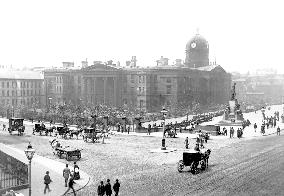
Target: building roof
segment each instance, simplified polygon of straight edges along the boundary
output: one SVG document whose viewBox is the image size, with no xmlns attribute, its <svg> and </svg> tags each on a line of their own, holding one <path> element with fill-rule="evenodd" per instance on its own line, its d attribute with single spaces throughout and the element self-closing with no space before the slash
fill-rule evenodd
<svg viewBox="0 0 284 196">
<path fill-rule="evenodd" d="M 5 70 L 0 70 L 0 79 L 39 79 L 37 80 L 41 79 L 45 79 L 43 77 L 43 75 L 41 72 L 31 71 L 19 71 L 11 70 L 7 70 L 3 69 Z"/>
<path fill-rule="evenodd" d="M 204 66 L 196 68 L 192 68 L 190 69 L 194 69 L 202 71 L 209 71 L 209 72 L 217 68 L 218 69 L 222 69 L 220 70 L 226 71 L 219 65 L 210 65 L 208 66 Z"/>
</svg>

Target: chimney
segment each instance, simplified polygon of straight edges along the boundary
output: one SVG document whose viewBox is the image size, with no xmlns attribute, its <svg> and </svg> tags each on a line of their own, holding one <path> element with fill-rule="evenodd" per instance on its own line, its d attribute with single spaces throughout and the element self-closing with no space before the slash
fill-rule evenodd
<svg viewBox="0 0 284 196">
<path fill-rule="evenodd" d="M 108 62 L 107 60 L 107 65 L 112 65 L 113 63 L 112 59 L 111 61 L 110 59 Z"/>
<path fill-rule="evenodd" d="M 131 61 L 126 61 L 126 65 L 127 67 L 130 66 Z"/>
<path fill-rule="evenodd" d="M 176 66 L 181 66 L 182 64 L 182 60 L 180 59 L 176 59 L 176 64 L 175 62 Z"/>
<path fill-rule="evenodd" d="M 136 63 L 137 61 L 136 56 L 132 56 L 131 63 L 131 67 L 136 67 Z"/>
<path fill-rule="evenodd" d="M 85 61 L 81 61 L 82 67 L 83 68 L 89 67 L 88 66 L 88 61 L 87 60 Z"/>
</svg>

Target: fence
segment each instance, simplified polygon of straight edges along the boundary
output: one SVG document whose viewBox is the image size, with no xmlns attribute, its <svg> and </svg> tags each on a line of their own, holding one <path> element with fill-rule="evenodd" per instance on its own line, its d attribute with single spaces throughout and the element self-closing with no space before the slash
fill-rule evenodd
<svg viewBox="0 0 284 196">
<path fill-rule="evenodd" d="M 9 155 L 1 151 L 0 152 L 0 195 L 4 194 L 7 191 L 11 189 L 16 190 L 18 190 L 28 188 L 28 165 Z"/>
</svg>

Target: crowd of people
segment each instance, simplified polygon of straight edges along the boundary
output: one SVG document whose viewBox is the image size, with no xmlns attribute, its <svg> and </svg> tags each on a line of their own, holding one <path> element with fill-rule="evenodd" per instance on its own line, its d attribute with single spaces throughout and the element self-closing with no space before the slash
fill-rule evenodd
<svg viewBox="0 0 284 196">
<path fill-rule="evenodd" d="M 107 179 L 105 186 L 103 181 L 101 181 L 97 189 L 98 196 L 102 196 L 106 195 L 107 196 L 111 196 L 112 194 L 112 189 L 114 192 L 115 196 L 118 196 L 120 187 L 120 184 L 118 179 L 116 179 L 116 181 L 113 186 L 113 187 L 111 186 L 110 179 Z"/>
</svg>

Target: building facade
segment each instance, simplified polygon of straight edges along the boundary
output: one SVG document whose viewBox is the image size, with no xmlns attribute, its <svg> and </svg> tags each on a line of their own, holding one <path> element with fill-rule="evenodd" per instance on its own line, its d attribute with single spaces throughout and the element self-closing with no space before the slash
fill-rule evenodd
<svg viewBox="0 0 284 196">
<path fill-rule="evenodd" d="M 275 73 L 267 73 L 264 72 L 260 73 L 240 75 L 233 75 L 233 80 L 236 84 L 237 95 L 239 100 L 245 103 L 250 104 L 263 104 L 267 103 L 272 104 L 279 104 L 284 102 L 284 75 Z"/>
<path fill-rule="evenodd" d="M 0 102 L 1 108 L 9 109 L 23 106 L 26 107 L 34 107 L 38 108 L 44 105 L 44 97 L 43 80 L 43 76 L 40 72 L 28 71 L 24 71 L 8 70 L 2 69 L 0 72 Z"/>
<path fill-rule="evenodd" d="M 169 108 L 186 107 L 194 103 L 207 104 L 221 104 L 226 103 L 229 98 L 231 83 L 231 75 L 226 72 L 221 66 L 214 63 L 209 65 L 209 44 L 203 37 L 197 34 L 186 44 L 186 53 L 185 64 L 181 59 L 177 59 L 175 63 L 170 65 L 167 58 L 161 57 L 157 62 L 156 66 L 149 68 L 141 68 L 136 66 L 136 58 L 134 55 L 131 60 L 126 62 L 126 67 L 120 67 L 119 64 L 114 64 L 110 61 L 106 63 L 95 61 L 92 66 L 87 66 L 85 60 L 81 69 L 73 69 L 65 67 L 60 69 L 50 69 L 44 71 L 45 93 L 46 104 L 64 104 L 69 102 L 91 104 L 104 104 L 116 107 L 125 107 L 150 112 L 160 111 L 163 106 Z"/>
</svg>

